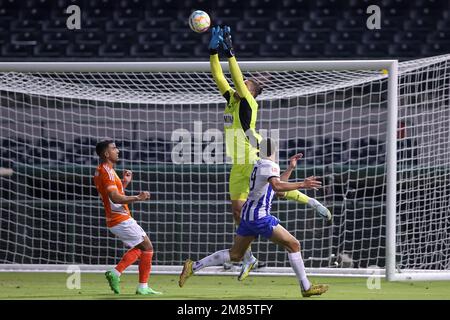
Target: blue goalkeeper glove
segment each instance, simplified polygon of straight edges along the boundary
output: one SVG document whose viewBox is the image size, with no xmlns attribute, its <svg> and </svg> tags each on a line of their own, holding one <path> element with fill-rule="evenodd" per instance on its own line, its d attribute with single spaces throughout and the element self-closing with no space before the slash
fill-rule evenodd
<svg viewBox="0 0 450 320">
<path fill-rule="evenodd" d="M 223 40 L 222 45 L 225 52 L 229 59 L 230 58 L 234 56 L 234 49 L 232 44 L 231 33 L 231 28 L 228 26 L 224 26 L 223 31 Z"/>
<path fill-rule="evenodd" d="M 210 42 L 208 47 L 211 55 L 216 54 L 218 53 L 218 49 L 219 45 L 223 42 L 223 30 L 219 27 L 221 26 L 216 26 L 211 29 L 211 34 L 212 34 Z"/>
</svg>

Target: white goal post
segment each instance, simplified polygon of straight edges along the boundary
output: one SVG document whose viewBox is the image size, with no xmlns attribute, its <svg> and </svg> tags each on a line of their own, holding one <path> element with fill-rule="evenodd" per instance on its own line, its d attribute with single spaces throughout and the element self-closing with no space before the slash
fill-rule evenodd
<svg viewBox="0 0 450 320">
<path fill-rule="evenodd" d="M 225 163 L 195 163 L 196 155 L 196 128 L 204 126 L 209 130 L 222 130 L 220 118 L 224 103 L 211 80 L 209 62 L 11 62 L 0 64 L 0 102 L 2 153 L 0 167 L 10 166 L 15 174 L 0 177 L 3 188 L 11 188 L 0 194 L 1 219 L 0 271 L 62 271 L 62 265 L 78 264 L 86 271 L 101 271 L 119 259 L 120 244 L 106 231 L 100 202 L 88 184 L 95 162 L 90 150 L 84 158 L 76 157 L 95 140 L 108 135 L 123 142 L 124 161 L 137 175 L 132 191 L 147 188 L 157 197 L 152 204 L 131 207 L 156 246 L 154 272 L 177 273 L 183 260 L 188 257 L 196 258 L 230 246 L 233 230 L 226 189 L 229 166 Z M 301 242 L 307 270 L 310 274 L 351 276 L 386 275 L 388 280 L 450 280 L 450 250 L 443 247 L 450 242 L 449 190 L 445 186 L 436 197 L 419 195 L 424 189 L 441 188 L 450 178 L 450 159 L 444 146 L 450 147 L 450 135 L 445 128 L 450 123 L 449 102 L 450 55 L 399 63 L 395 60 L 297 61 L 238 61 L 244 75 L 259 78 L 263 84 L 257 128 L 280 131 L 280 165 L 283 170 L 287 156 L 297 151 L 305 153 L 304 165 L 300 166 L 294 179 L 313 173 L 323 178 L 325 187 L 321 191 L 308 193 L 332 208 L 334 223 L 329 227 L 307 208 L 295 203 L 274 204 L 274 213 Z M 269 266 L 255 271 L 261 274 L 291 274 L 283 251 L 261 240 L 252 247 L 255 254 Z M 178 164 L 168 158 L 178 140 L 172 140 L 175 130 L 193 131 L 194 161 Z M 158 145 L 170 141 L 171 151 Z M 228 64 L 221 62 L 228 79 Z M 433 143 L 433 129 L 440 140 Z M 216 267 L 214 273 L 229 274 Z M 437 258 L 435 248 L 442 251 Z"/>
</svg>

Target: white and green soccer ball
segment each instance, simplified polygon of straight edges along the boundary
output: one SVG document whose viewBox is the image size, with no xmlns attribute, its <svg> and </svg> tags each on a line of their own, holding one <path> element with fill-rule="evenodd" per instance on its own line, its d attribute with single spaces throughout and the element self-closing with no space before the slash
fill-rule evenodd
<svg viewBox="0 0 450 320">
<path fill-rule="evenodd" d="M 208 30 L 211 24 L 211 21 L 209 16 L 206 12 L 199 10 L 193 11 L 189 18 L 189 25 L 192 30 L 198 33 L 200 33 L 204 32 Z"/>
</svg>

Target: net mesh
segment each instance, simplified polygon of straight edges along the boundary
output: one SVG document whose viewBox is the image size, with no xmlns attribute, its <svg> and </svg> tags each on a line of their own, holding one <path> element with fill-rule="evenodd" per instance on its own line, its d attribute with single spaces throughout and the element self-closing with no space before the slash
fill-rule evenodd
<svg viewBox="0 0 450 320">
<path fill-rule="evenodd" d="M 150 73 L 28 73 L 0 72 L 1 153 L 0 167 L 13 169 L 13 175 L 1 176 L 0 207 L 0 263 L 48 263 L 115 264 L 125 249 L 106 229 L 102 205 L 91 179 L 98 161 L 94 145 L 102 137 L 112 137 L 121 151 L 117 172 L 121 175 L 122 168 L 131 169 L 135 175 L 127 194 L 148 190 L 153 195 L 150 201 L 131 205 L 132 215 L 149 235 L 155 247 L 154 264 L 179 265 L 188 257 L 196 259 L 231 245 L 234 231 L 228 193 L 228 176 L 231 167 L 223 156 L 224 147 L 213 133 L 222 132 L 225 101 L 218 92 L 209 73 L 164 72 Z M 279 156 L 281 169 L 286 167 L 289 156 L 302 151 L 304 158 L 291 179 L 315 175 L 322 178 L 324 188 L 305 192 L 328 206 L 333 214 L 333 225 L 328 226 L 307 206 L 283 200 L 275 200 L 271 212 L 300 240 L 306 267 L 385 267 L 386 138 L 387 124 L 387 75 L 381 70 L 339 71 L 260 71 L 244 75 L 257 78 L 264 85 L 264 93 L 257 99 L 260 105 L 256 129 L 277 132 L 280 147 Z M 402 269 L 448 269 L 450 241 L 449 156 L 450 145 L 449 122 L 449 55 L 399 63 L 399 100 L 397 214 L 397 266 Z M 286 252 L 261 238 L 251 247 L 258 258 L 275 267 L 289 266 Z M 181 135 L 191 148 L 190 160 L 180 164 L 172 160 Z M 215 159 L 212 163 L 205 160 L 212 148 Z"/>
<path fill-rule="evenodd" d="M 399 133 L 397 145 L 398 151 L 397 220 L 397 254 L 396 261 L 398 269 L 427 270 L 448 270 L 450 266 L 449 246 L 450 242 L 450 179 L 449 165 L 450 161 L 450 72 L 449 56 L 420 61 L 416 62 L 405 63 L 399 82 Z"/>
</svg>

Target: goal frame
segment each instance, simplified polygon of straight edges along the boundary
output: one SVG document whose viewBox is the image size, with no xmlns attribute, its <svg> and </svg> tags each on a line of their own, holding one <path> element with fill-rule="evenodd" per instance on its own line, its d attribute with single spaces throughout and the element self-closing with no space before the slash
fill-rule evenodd
<svg viewBox="0 0 450 320">
<path fill-rule="evenodd" d="M 363 277 L 374 276 L 386 277 L 388 281 L 417 280 L 450 280 L 450 272 L 430 272 L 410 270 L 396 270 L 396 221 L 397 145 L 398 93 L 398 60 L 323 60 L 319 61 L 239 61 L 242 72 L 263 71 L 335 71 L 346 70 L 350 71 L 361 70 L 387 70 L 388 86 L 388 116 L 387 125 L 386 198 L 386 265 L 384 269 L 306 268 L 311 275 L 333 276 L 356 276 Z M 0 72 L 21 72 L 26 73 L 47 72 L 51 73 L 64 72 L 163 72 L 210 72 L 210 62 L 194 62 L 0 62 Z M 66 268 L 62 265 L 51 265 L 0 264 L 0 270 L 5 272 L 18 271 L 64 272 Z M 278 275 L 294 274 L 285 268 L 264 268 L 268 271 L 261 270 L 258 274 L 265 275 Z M 180 272 L 176 266 L 155 266 L 153 272 L 174 274 Z M 106 266 L 79 266 L 86 272 L 102 272 Z M 230 71 L 226 62 L 220 62 L 224 71 Z M 214 274 L 230 274 L 230 272 L 225 272 L 215 269 Z M 134 268 L 131 272 L 135 272 Z"/>
</svg>

